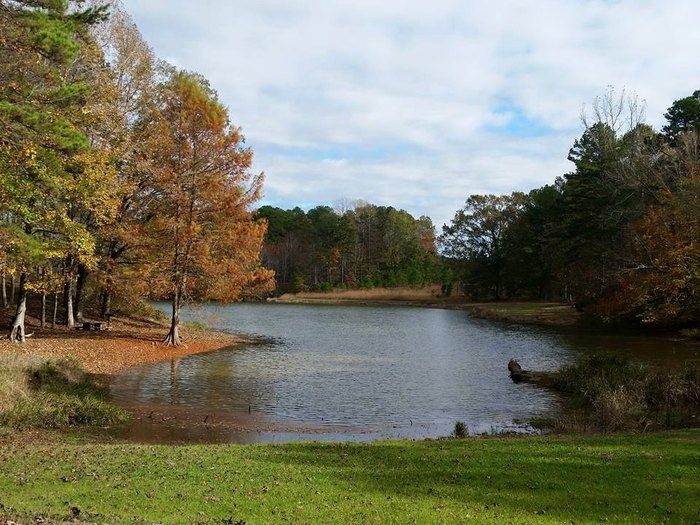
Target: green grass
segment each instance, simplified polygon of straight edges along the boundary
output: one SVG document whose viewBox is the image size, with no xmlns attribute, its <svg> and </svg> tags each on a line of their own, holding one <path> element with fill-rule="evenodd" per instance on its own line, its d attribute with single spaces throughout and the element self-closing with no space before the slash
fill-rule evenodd
<svg viewBox="0 0 700 525">
<path fill-rule="evenodd" d="M 492 302 L 490 303 L 475 303 L 467 304 L 466 307 L 476 318 L 493 319 L 507 321 L 554 325 L 573 325 L 580 321 L 580 313 L 564 304 L 557 303 L 529 302 Z"/>
<path fill-rule="evenodd" d="M 700 431 L 685 431 L 669 434 L 572 437 L 496 438 L 411 442 L 383 442 L 372 444 L 293 444 L 278 446 L 150 446 L 90 444 L 11 445 L 0 448 L 0 502 L 8 515 L 27 518 L 37 516 L 69 520 L 72 506 L 80 509 L 79 519 L 92 522 L 124 524 L 149 523 L 187 524 L 202 523 L 381 523 L 578 524 L 606 522 L 620 524 L 670 523 L 695 524 L 700 518 Z"/>
<path fill-rule="evenodd" d="M 124 410 L 109 403 L 106 389 L 96 384 L 92 377 L 81 370 L 76 362 L 70 359 L 48 360 L 34 356 L 19 356 L 12 354 L 2 354 L 0 358 L 0 425 L 17 429 L 36 428 L 61 428 L 79 425 L 110 425 L 126 421 L 128 415 Z"/>
</svg>

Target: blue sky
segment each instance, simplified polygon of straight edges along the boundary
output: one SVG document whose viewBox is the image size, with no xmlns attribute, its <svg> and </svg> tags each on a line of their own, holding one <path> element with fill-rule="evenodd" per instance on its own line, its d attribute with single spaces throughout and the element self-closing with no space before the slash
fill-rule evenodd
<svg viewBox="0 0 700 525">
<path fill-rule="evenodd" d="M 569 147 L 582 133 L 581 113 L 610 85 L 646 100 L 647 121 L 659 129 L 668 105 L 700 88 L 698 63 L 700 3 L 695 0 L 520 0 L 434 0 L 428 2 L 389 0 L 199 0 L 122 0 L 157 55 L 182 68 L 200 72 L 209 79 L 255 153 L 255 169 L 266 173 L 264 204 L 307 207 L 360 200 L 403 208 L 416 216 L 429 215 L 438 227 L 449 220 L 470 194 L 522 192 L 546 184 L 572 168 L 566 159 Z"/>
</svg>

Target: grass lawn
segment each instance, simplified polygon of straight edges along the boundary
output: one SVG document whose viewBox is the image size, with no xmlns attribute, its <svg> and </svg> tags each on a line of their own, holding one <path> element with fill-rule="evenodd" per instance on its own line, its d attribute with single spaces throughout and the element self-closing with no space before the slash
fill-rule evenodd
<svg viewBox="0 0 700 525">
<path fill-rule="evenodd" d="M 464 306 L 476 318 L 493 319 L 523 323 L 529 323 L 570 326 L 580 320 L 581 313 L 567 305 L 559 303 L 535 302 L 491 302 L 489 303 L 468 303 Z"/>
<path fill-rule="evenodd" d="M 247 446 L 144 446 L 113 444 L 46 444 L 4 445 L 0 450 L 0 512 L 15 518 L 45 517 L 67 520 L 79 509 L 79 520 L 101 523 L 165 523 L 170 524 L 225 523 L 482 523 L 486 524 L 567 523 L 665 523 L 694 524 L 700 521 L 700 430 L 651 435 L 497 438 L 364 444 L 302 444 Z"/>
</svg>

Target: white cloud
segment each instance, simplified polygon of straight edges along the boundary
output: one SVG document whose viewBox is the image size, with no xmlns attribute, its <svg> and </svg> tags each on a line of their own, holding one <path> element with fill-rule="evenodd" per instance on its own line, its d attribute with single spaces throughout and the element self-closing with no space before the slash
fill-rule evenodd
<svg viewBox="0 0 700 525">
<path fill-rule="evenodd" d="M 700 7 L 695 0 L 617 0 L 468 1 L 362 0 L 257 0 L 253 2 L 203 1 L 123 0 L 157 54 L 208 77 L 256 153 L 256 168 L 266 171 L 266 199 L 283 206 L 329 204 L 341 198 L 357 198 L 403 208 L 416 215 L 429 214 L 438 225 L 449 219 L 470 193 L 523 191 L 550 182 L 570 168 L 566 159 L 569 145 L 580 135 L 580 108 L 610 85 L 634 91 L 648 103 L 648 121 L 659 128 L 666 107 L 700 86 L 695 64 L 700 35 L 696 28 Z M 507 115 L 498 109 L 504 104 L 550 133 L 529 138 L 507 133 Z M 327 159 L 292 154 L 295 147 L 329 152 L 339 145 L 352 145 L 346 157 Z M 350 152 L 391 146 L 381 158 L 354 157 Z M 493 126 L 503 126 L 503 135 L 485 132 Z"/>
</svg>

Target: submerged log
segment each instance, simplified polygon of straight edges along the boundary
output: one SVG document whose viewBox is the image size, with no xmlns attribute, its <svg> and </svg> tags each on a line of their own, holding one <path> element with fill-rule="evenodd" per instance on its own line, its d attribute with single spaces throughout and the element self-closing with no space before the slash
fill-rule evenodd
<svg viewBox="0 0 700 525">
<path fill-rule="evenodd" d="M 508 364 L 508 368 L 512 381 L 516 383 L 524 382 L 538 384 L 544 386 L 550 386 L 552 379 L 552 374 L 545 372 L 530 371 L 522 369 L 521 365 L 514 359 L 511 359 Z"/>
</svg>

